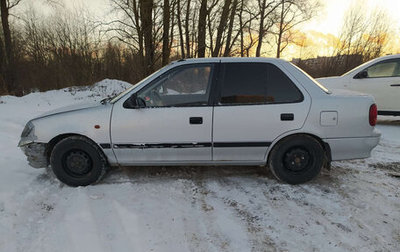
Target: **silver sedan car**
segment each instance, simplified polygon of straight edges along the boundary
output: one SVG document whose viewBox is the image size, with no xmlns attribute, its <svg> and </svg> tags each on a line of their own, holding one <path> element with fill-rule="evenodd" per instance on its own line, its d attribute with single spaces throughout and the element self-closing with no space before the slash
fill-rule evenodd
<svg viewBox="0 0 400 252">
<path fill-rule="evenodd" d="M 28 122 L 22 133 L 19 145 L 27 156 L 31 167 L 46 167 L 50 165 L 59 180 L 71 186 L 83 186 L 98 182 L 111 166 L 222 165 L 258 165 L 267 166 L 279 180 L 292 184 L 304 183 L 316 177 L 323 166 L 328 166 L 332 160 L 356 159 L 369 157 L 372 149 L 379 143 L 380 133 L 374 128 L 377 116 L 377 108 L 372 96 L 355 93 L 332 93 L 291 63 L 279 59 L 259 58 L 210 58 L 179 60 L 163 68 L 112 99 L 106 99 L 99 103 L 72 106 L 49 112 Z"/>
</svg>

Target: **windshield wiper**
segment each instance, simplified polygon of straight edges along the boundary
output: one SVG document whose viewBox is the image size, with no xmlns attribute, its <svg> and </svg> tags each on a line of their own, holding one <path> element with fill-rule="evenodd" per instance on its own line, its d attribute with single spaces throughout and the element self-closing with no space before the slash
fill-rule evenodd
<svg viewBox="0 0 400 252">
<path fill-rule="evenodd" d="M 99 102 L 104 105 L 105 104 L 109 102 L 112 98 L 113 97 L 108 97 L 103 99 Z"/>
</svg>

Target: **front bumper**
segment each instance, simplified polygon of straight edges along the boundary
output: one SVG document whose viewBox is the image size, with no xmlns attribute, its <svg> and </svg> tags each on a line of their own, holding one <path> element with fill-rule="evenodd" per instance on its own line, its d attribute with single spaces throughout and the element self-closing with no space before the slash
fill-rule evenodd
<svg viewBox="0 0 400 252">
<path fill-rule="evenodd" d="M 29 164 L 30 165 L 35 168 L 44 168 L 48 166 L 49 164 L 48 159 L 46 154 L 47 144 L 43 143 L 31 143 L 20 146 L 21 149 L 27 157 Z"/>
<path fill-rule="evenodd" d="M 377 146 L 379 142 L 381 134 L 375 129 L 373 136 L 368 137 L 348 138 L 336 138 L 324 139 L 325 142 L 329 144 L 331 151 L 332 161 L 355 159 L 367 158 L 371 156 L 371 150 Z"/>
</svg>

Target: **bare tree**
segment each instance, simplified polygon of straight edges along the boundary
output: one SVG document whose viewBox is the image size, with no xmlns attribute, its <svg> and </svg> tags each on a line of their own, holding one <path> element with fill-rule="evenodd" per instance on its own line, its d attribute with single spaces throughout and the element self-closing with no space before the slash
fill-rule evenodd
<svg viewBox="0 0 400 252">
<path fill-rule="evenodd" d="M 12 41 L 12 36 L 9 21 L 10 10 L 19 4 L 22 0 L 14 0 L 13 2 L 8 0 L 0 0 L 0 8 L 2 28 L 4 40 L 4 52 L 6 61 L 5 64 L 5 73 L 4 71 L 5 78 L 4 78 L 6 90 L 8 92 L 18 92 L 19 87 L 15 87 L 15 70 L 14 53 Z"/>
<path fill-rule="evenodd" d="M 181 53 L 181 57 L 184 58 L 185 58 L 184 40 L 183 35 L 183 27 L 181 17 L 181 0 L 177 0 L 177 22 L 179 34 L 180 43 Z"/>
<path fill-rule="evenodd" d="M 269 0 L 271 1 L 263 0 L 257 0 L 259 9 L 259 18 L 258 41 L 256 51 L 256 57 L 260 57 L 261 55 L 261 47 L 262 49 L 263 40 L 265 36 L 270 30 L 273 26 L 277 20 L 276 21 L 276 16 L 274 12 L 277 7 L 279 6 L 279 2 L 275 0 Z"/>
<path fill-rule="evenodd" d="M 388 20 L 385 12 L 379 9 L 371 12 L 360 12 L 359 10 L 362 5 L 361 1 L 350 7 L 345 14 L 339 38 L 329 59 L 325 63 L 323 75 L 328 75 L 338 69 L 338 74 L 343 73 L 368 60 L 381 56 L 388 41 L 387 33 L 388 35 L 390 32 L 390 20 Z"/>
<path fill-rule="evenodd" d="M 223 56 L 226 57 L 230 54 L 232 46 L 231 42 L 232 38 L 233 27 L 235 19 L 238 4 L 238 0 L 233 0 L 231 11 L 229 18 L 228 30 L 227 32 L 225 50 Z"/>
<path fill-rule="evenodd" d="M 206 39 L 207 27 L 209 28 L 209 33 L 211 37 L 212 32 L 210 32 L 210 30 L 212 30 L 210 22 L 211 20 L 210 16 L 212 11 L 217 4 L 218 4 L 218 0 L 213 0 L 209 6 L 207 5 L 208 1 L 206 0 L 201 0 L 200 5 L 198 19 L 198 34 L 197 38 L 198 50 L 198 57 L 205 57 L 206 50 L 207 48 Z M 210 44 L 212 44 L 212 40 L 211 39 Z M 209 47 L 212 49 L 212 46 Z"/>
<path fill-rule="evenodd" d="M 228 19 L 229 11 L 231 3 L 231 0 L 225 0 L 224 3 L 220 17 L 220 18 L 217 30 L 217 35 L 215 41 L 215 46 L 212 52 L 212 56 L 216 58 L 219 54 L 222 46 L 223 33 L 226 27 Z"/>
<path fill-rule="evenodd" d="M 142 26 L 144 39 L 145 51 L 145 60 L 146 74 L 151 74 L 154 70 L 154 44 L 153 40 L 152 21 L 152 17 L 153 1 L 151 0 L 139 0 L 140 6 L 140 15 Z"/>
<path fill-rule="evenodd" d="M 337 48 L 337 55 L 361 55 L 364 61 L 380 56 L 386 41 L 386 35 L 389 29 L 389 21 L 384 17 L 386 16 L 384 12 L 379 10 L 366 15 L 366 13 L 358 11 L 358 4 L 349 9 L 345 16 L 343 26 L 339 38 L 341 42 Z M 349 63 L 346 59 L 346 64 L 348 67 Z"/>
<path fill-rule="evenodd" d="M 170 55 L 169 36 L 170 18 L 170 5 L 169 0 L 164 0 L 163 11 L 163 31 L 162 50 L 162 64 L 163 66 L 167 64 L 168 64 L 169 59 Z"/>
<path fill-rule="evenodd" d="M 286 47 L 292 42 L 294 31 L 294 27 L 312 18 L 320 6 L 319 0 L 299 0 L 295 1 L 291 0 L 280 0 L 280 5 L 278 9 L 279 10 L 278 17 L 278 28 L 276 32 L 275 31 L 277 48 L 276 51 L 276 57 L 280 58 L 281 54 Z"/>
<path fill-rule="evenodd" d="M 187 0 L 186 5 L 185 21 L 184 25 L 185 29 L 185 37 L 186 53 L 187 57 L 190 57 L 191 54 L 190 49 L 190 31 L 189 27 L 190 15 L 190 7 L 191 1 L 189 0 Z"/>
</svg>

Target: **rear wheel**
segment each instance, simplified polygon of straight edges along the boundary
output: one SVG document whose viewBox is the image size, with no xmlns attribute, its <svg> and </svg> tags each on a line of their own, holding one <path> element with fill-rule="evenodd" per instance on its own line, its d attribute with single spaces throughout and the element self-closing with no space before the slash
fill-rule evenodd
<svg viewBox="0 0 400 252">
<path fill-rule="evenodd" d="M 269 157 L 268 165 L 275 177 L 280 180 L 292 184 L 298 184 L 310 181 L 319 174 L 324 163 L 325 154 L 321 145 L 317 140 L 310 136 L 304 135 L 299 135 L 297 136 L 292 136 L 285 139 L 278 143 L 272 150 Z"/>
<path fill-rule="evenodd" d="M 71 186 L 85 186 L 96 182 L 100 180 L 107 170 L 107 164 L 105 156 L 97 145 L 85 137 L 79 136 L 72 136 L 64 139 L 55 145 L 50 157 L 50 162 L 53 172 L 60 181 Z"/>
</svg>

